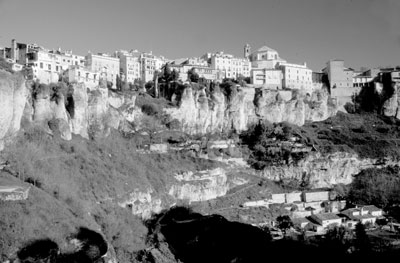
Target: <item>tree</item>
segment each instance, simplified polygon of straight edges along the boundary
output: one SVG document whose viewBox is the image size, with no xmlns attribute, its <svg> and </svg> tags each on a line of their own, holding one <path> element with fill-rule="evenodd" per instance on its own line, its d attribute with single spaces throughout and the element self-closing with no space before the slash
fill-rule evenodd
<svg viewBox="0 0 400 263">
<path fill-rule="evenodd" d="M 355 229 L 356 238 L 355 241 L 355 246 L 358 251 L 362 252 L 366 252 L 371 251 L 371 244 L 368 236 L 365 229 L 365 225 L 360 222 L 356 224 Z"/>
<path fill-rule="evenodd" d="M 195 68 L 194 67 L 188 71 L 188 78 L 190 82 L 198 83 L 199 79 L 199 77 L 198 73 L 197 73 Z"/>
<path fill-rule="evenodd" d="M 291 219 L 288 215 L 284 215 L 282 216 L 278 216 L 276 220 L 277 224 L 277 227 L 283 231 L 286 235 L 286 231 L 292 227 L 293 227 L 293 223 Z"/>
<path fill-rule="evenodd" d="M 352 244 L 351 243 L 353 238 L 353 234 L 351 230 L 343 226 L 338 227 L 340 226 L 335 225 L 335 226 L 329 228 L 325 236 L 326 244 L 328 247 L 340 253 L 346 253 L 346 251 L 350 248 Z"/>
</svg>

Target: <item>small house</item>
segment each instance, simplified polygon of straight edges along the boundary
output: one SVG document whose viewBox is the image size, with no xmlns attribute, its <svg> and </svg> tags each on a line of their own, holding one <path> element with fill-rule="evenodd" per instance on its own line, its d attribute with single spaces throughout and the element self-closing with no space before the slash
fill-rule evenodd
<svg viewBox="0 0 400 263">
<path fill-rule="evenodd" d="M 325 228 L 333 224 L 341 225 L 342 221 L 342 220 L 340 217 L 333 213 L 322 213 L 320 214 L 314 214 L 310 216 L 310 219 L 316 223 L 323 226 Z"/>
<path fill-rule="evenodd" d="M 295 228 L 297 228 L 304 229 L 310 222 L 307 218 L 303 217 L 301 218 L 293 218 L 292 221 Z"/>
</svg>

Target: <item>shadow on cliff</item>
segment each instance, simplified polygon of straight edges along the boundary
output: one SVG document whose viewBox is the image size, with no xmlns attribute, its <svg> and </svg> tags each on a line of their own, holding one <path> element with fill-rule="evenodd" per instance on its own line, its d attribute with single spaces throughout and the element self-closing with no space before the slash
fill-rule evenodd
<svg viewBox="0 0 400 263">
<path fill-rule="evenodd" d="M 73 252 L 67 253 L 61 253 L 58 244 L 49 239 L 36 240 L 30 243 L 20 250 L 17 255 L 21 263 L 56 263 L 54 262 L 61 263 L 99 263 L 104 262 L 103 257 L 107 252 L 108 248 L 107 243 L 101 234 L 87 228 L 81 227 L 77 233 L 68 238 L 70 244 L 74 247 Z"/>
</svg>

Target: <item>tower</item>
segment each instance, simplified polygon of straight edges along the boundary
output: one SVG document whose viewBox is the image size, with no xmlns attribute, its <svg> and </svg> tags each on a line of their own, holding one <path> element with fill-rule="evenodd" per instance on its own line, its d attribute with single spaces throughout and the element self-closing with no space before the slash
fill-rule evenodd
<svg viewBox="0 0 400 263">
<path fill-rule="evenodd" d="M 10 57 L 14 62 L 16 61 L 18 56 L 17 53 L 17 44 L 15 39 L 12 39 L 11 44 L 11 52 Z"/>
<path fill-rule="evenodd" d="M 249 59 L 250 54 L 251 50 L 251 48 L 249 44 L 246 44 L 244 47 L 244 57 Z"/>
</svg>

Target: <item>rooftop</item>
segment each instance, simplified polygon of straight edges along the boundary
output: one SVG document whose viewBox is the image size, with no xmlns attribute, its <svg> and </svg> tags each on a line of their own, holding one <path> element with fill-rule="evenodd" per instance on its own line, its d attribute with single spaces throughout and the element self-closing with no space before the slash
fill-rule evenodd
<svg viewBox="0 0 400 263">
<path fill-rule="evenodd" d="M 338 219 L 339 219 L 341 218 L 337 215 L 333 213 L 322 213 L 320 214 L 315 214 L 310 217 L 312 217 L 316 218 L 322 221 Z"/>
<path fill-rule="evenodd" d="M 278 52 L 277 51 L 265 45 L 263 46 L 253 53 L 267 52 L 268 51 L 274 52 Z"/>
</svg>

